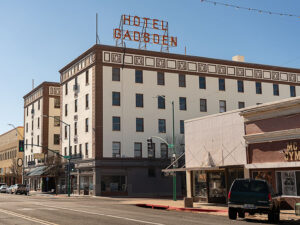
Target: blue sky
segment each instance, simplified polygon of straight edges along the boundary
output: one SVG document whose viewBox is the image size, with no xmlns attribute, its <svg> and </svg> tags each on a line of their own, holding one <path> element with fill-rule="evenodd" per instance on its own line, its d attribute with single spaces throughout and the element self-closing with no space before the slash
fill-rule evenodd
<svg viewBox="0 0 300 225">
<path fill-rule="evenodd" d="M 59 70 L 70 61 L 95 44 L 95 12 L 99 13 L 99 27 L 100 43 L 108 45 L 116 44 L 112 38 L 113 28 L 118 27 L 121 14 L 127 14 L 160 19 L 168 21 L 171 35 L 178 37 L 178 47 L 171 49 L 171 52 L 184 54 L 184 48 L 187 47 L 187 54 L 192 55 L 231 60 L 232 56 L 239 54 L 244 55 L 247 62 L 300 68 L 299 38 L 300 34 L 300 18 L 267 15 L 226 7 L 216 6 L 197 0 L 154 0 L 148 1 L 136 0 L 27 0 L 0 0 L 0 82 L 1 86 L 0 97 L 0 134 L 11 128 L 6 124 L 23 125 L 23 96 L 31 90 L 31 83 L 33 78 L 36 85 L 44 81 L 59 81 Z M 300 12 L 300 0 L 217 0 L 248 7 L 293 14 Z M 139 47 L 135 44 L 127 43 L 127 47 Z"/>
</svg>

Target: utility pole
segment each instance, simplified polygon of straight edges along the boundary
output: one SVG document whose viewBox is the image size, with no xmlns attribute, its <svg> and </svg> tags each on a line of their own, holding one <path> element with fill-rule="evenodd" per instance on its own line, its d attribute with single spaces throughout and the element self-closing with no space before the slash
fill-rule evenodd
<svg viewBox="0 0 300 225">
<path fill-rule="evenodd" d="M 172 157 L 174 161 L 176 160 L 176 156 L 175 143 L 175 129 L 174 122 L 175 124 L 174 117 L 174 101 L 172 101 L 172 145 L 173 153 L 173 157 Z M 176 182 L 177 184 L 176 179 L 176 172 L 174 171 L 173 174 L 173 201 L 176 201 L 177 199 Z M 174 169 L 176 168 L 176 163 L 174 163 L 173 166 Z"/>
</svg>

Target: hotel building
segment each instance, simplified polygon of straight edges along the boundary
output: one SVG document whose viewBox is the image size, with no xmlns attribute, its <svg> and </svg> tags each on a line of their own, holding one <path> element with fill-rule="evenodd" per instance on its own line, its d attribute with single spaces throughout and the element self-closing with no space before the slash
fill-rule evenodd
<svg viewBox="0 0 300 225">
<path fill-rule="evenodd" d="M 248 63 L 243 62 L 243 56 L 234 57 L 232 61 L 141 50 L 101 45 L 95 45 L 60 70 L 61 88 L 61 117 L 64 122 L 71 125 L 71 148 L 69 149 L 69 135 L 67 126 L 62 126 L 62 155 L 83 155 L 82 160 L 77 160 L 75 164 L 77 171 L 73 173 L 73 191 L 82 194 L 107 195 L 121 194 L 128 195 L 170 195 L 172 191 L 172 177 L 165 177 L 161 172 L 170 162 L 170 157 L 173 153 L 158 138 L 153 138 L 154 150 L 147 151 L 147 137 L 158 136 L 171 142 L 172 130 L 172 111 L 171 102 L 174 101 L 175 109 L 175 121 L 176 153 L 178 157 L 184 150 L 184 120 L 259 104 L 295 96 L 300 93 L 300 70 L 296 69 Z M 180 178 L 177 190 L 180 195 Z"/>
</svg>

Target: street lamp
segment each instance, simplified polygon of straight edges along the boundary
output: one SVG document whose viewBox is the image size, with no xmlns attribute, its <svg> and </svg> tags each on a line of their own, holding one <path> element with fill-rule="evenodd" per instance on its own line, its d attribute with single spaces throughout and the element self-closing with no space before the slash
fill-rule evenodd
<svg viewBox="0 0 300 225">
<path fill-rule="evenodd" d="M 25 149 L 23 153 L 23 157 L 22 161 L 23 159 L 22 166 L 22 184 L 24 184 L 24 180 L 25 168 L 25 164 L 24 166 L 25 162 Z M 23 134 L 20 134 L 20 133 L 16 127 L 12 124 L 8 124 L 8 126 L 10 126 L 14 128 L 15 130 L 16 128 L 16 132 L 20 135 L 23 140 L 24 140 L 24 138 Z"/>
<path fill-rule="evenodd" d="M 68 127 L 69 135 L 69 151 L 70 153 L 71 144 L 70 142 L 71 138 L 70 133 L 71 135 L 70 130 L 70 124 L 67 123 L 61 120 L 54 116 L 47 115 L 43 115 L 43 117 L 52 118 L 55 120 L 59 121 L 59 122 L 64 124 Z M 70 197 L 71 188 L 70 181 L 70 164 L 71 156 L 64 156 L 68 161 L 68 186 L 67 184 L 68 188 L 68 197 Z"/>
<path fill-rule="evenodd" d="M 170 102 L 171 101 L 167 101 L 171 103 L 172 106 L 172 145 L 168 146 L 173 149 L 174 162 L 176 160 L 175 143 L 175 136 L 174 119 L 174 102 L 173 100 Z M 173 175 L 173 200 L 175 201 L 177 200 L 176 195 L 176 173 L 174 170 Z M 166 100 L 168 100 L 164 97 L 166 96 L 158 95 L 154 98 L 158 98 L 160 97 Z M 173 165 L 173 168 L 176 168 L 175 162 Z"/>
</svg>

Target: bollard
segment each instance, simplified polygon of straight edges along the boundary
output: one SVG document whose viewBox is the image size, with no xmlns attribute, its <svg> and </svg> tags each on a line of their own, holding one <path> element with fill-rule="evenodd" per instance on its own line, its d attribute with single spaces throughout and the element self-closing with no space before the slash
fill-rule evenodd
<svg viewBox="0 0 300 225">
<path fill-rule="evenodd" d="M 185 197 L 184 200 L 184 207 L 187 208 L 193 208 L 193 198 L 189 198 Z"/>
<path fill-rule="evenodd" d="M 295 215 L 300 216 L 300 203 L 295 203 Z"/>
</svg>

